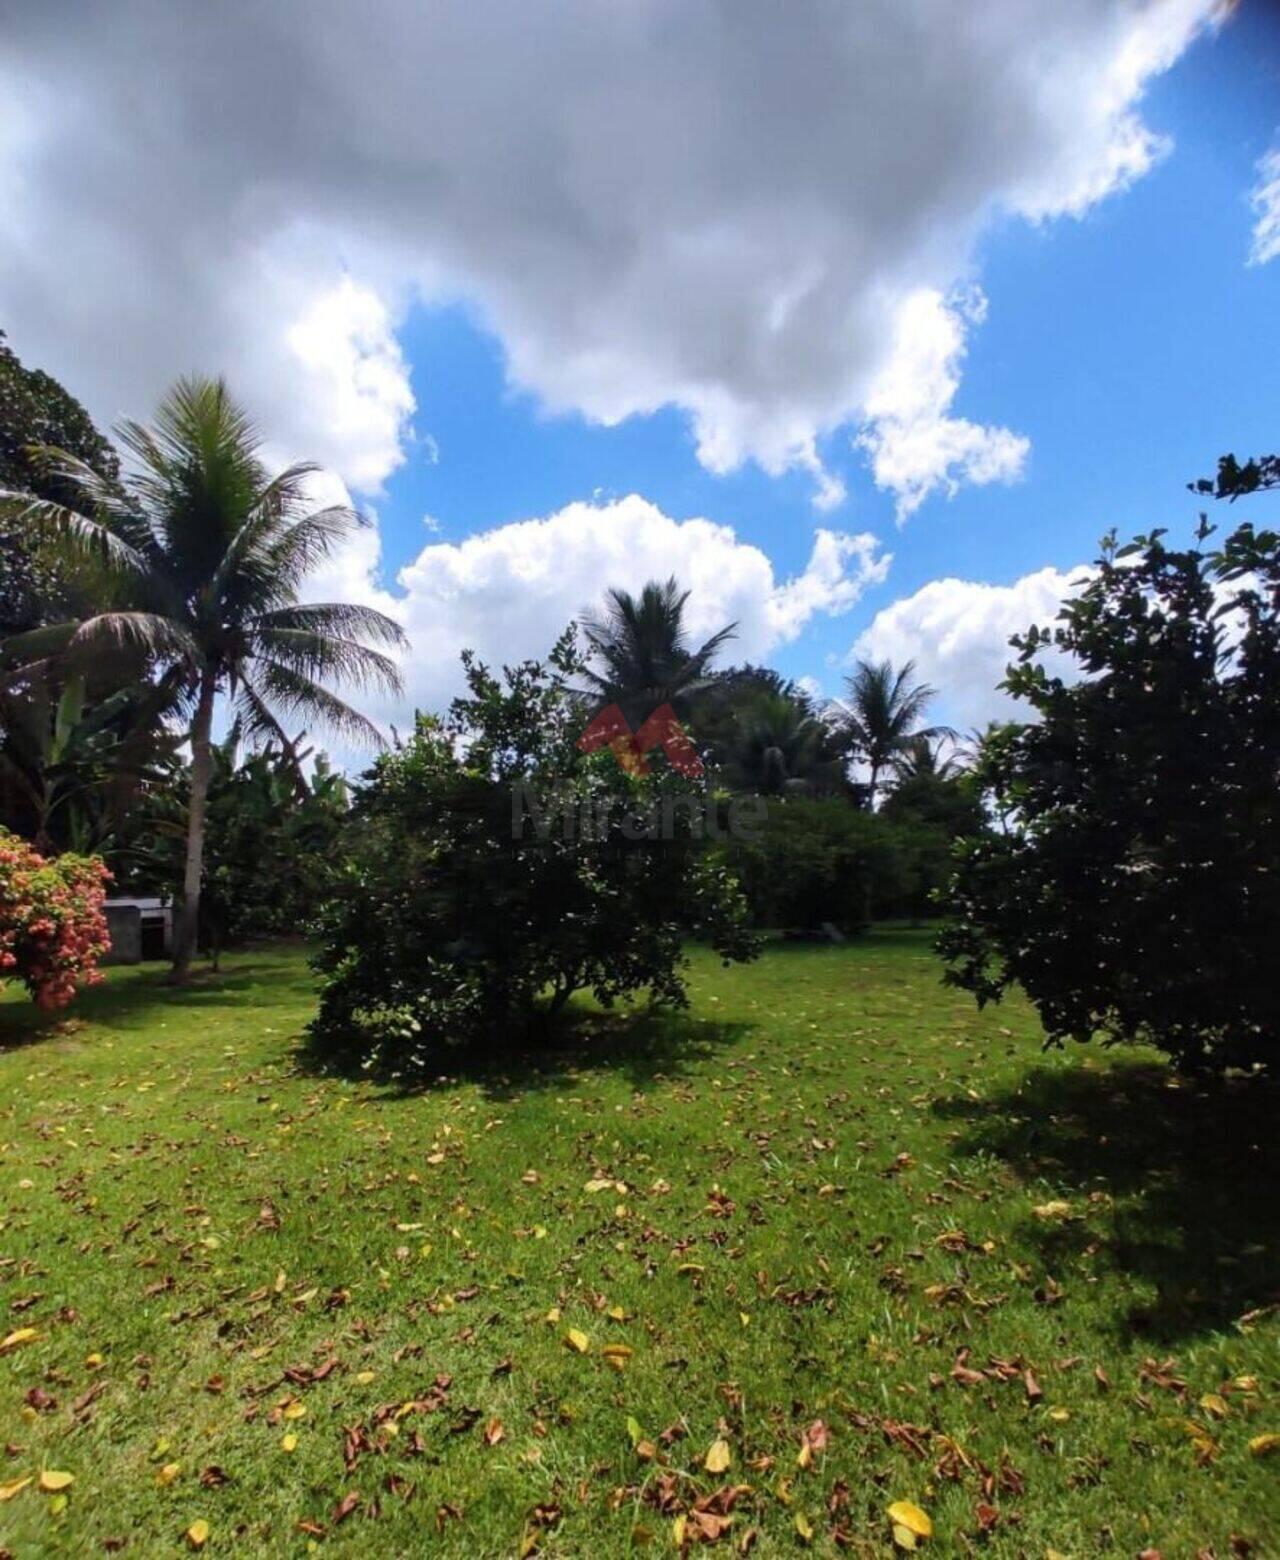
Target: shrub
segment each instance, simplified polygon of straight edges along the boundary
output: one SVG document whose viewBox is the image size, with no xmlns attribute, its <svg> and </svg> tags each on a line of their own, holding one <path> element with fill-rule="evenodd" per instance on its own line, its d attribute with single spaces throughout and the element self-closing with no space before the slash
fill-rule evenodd
<svg viewBox="0 0 1280 1560">
<path fill-rule="evenodd" d="M 874 814 L 842 797 L 816 798 L 769 798 L 766 820 L 751 839 L 729 839 L 721 849 L 722 858 L 742 884 L 754 925 L 762 928 L 807 931 L 829 922 L 848 934 L 865 930 L 871 918 L 922 917 L 932 912 L 933 895 L 949 880 L 952 867 L 952 839 L 944 828 L 909 819 L 888 818 L 888 806 Z"/>
<path fill-rule="evenodd" d="M 673 837 L 650 838 L 641 827 L 648 807 L 687 793 L 687 784 L 667 770 L 628 774 L 607 750 L 584 756 L 575 745 L 588 717 L 566 683 L 581 667 L 568 634 L 545 664 L 533 662 L 506 669 L 501 682 L 467 655 L 463 658 L 471 697 L 454 702 L 448 721 L 419 716 L 412 737 L 379 760 L 356 799 L 350 862 L 324 915 L 317 966 L 325 978 L 312 1040 L 320 1051 L 398 1074 L 441 1066 L 450 1049 L 536 1035 L 576 990 L 589 989 L 605 1006 L 644 987 L 657 1003 L 683 1004 L 683 942 L 702 935 L 727 959 L 753 956 L 744 903 L 728 871 L 702 851 L 684 808 L 673 806 Z"/>
<path fill-rule="evenodd" d="M 884 883 L 892 863 L 887 831 L 878 819 L 842 798 L 822 799 L 794 797 L 770 800 L 767 820 L 754 839 L 728 841 L 723 856 L 742 884 L 755 926 L 776 929 L 807 930 L 829 921 L 847 932 L 864 928 L 877 881 Z"/>
<path fill-rule="evenodd" d="M 22 980 L 39 1007 L 56 1011 L 71 1001 L 78 986 L 92 984 L 100 979 L 96 961 L 107 951 L 109 940 L 103 905 L 109 873 L 98 859 L 67 854 L 48 861 L 18 836 L 0 828 L 0 985 L 13 978 Z"/>
<path fill-rule="evenodd" d="M 955 920 L 940 944 L 951 965 L 947 978 L 987 1002 L 1018 982 L 1038 1009 L 1051 1043 L 1073 1039 L 1150 1040 L 1185 1068 L 1200 1070 L 1273 1061 L 1280 1027 L 1280 985 L 1274 970 L 1280 904 L 1280 537 L 1242 525 L 1216 553 L 1203 549 L 1212 529 L 1202 522 L 1196 548 L 1169 550 L 1158 531 L 1120 550 L 1110 538 L 1087 584 L 1061 610 L 1055 630 L 1034 629 L 1013 643 L 1021 655 L 1002 686 L 1032 707 L 1037 723 L 1005 728 L 986 742 L 978 779 L 1005 828 L 965 845 L 950 899 Z M 1048 647 L 1075 657 L 1084 676 L 1073 684 L 1049 674 L 1037 657 Z"/>
</svg>

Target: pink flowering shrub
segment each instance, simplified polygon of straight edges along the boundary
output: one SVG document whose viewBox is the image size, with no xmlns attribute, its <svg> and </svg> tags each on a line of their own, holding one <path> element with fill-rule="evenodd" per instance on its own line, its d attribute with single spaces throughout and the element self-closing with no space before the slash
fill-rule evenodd
<svg viewBox="0 0 1280 1560">
<path fill-rule="evenodd" d="M 103 905 L 110 874 L 98 858 L 67 854 L 48 860 L 27 842 L 0 827 L 0 989 L 8 979 L 21 979 L 40 1008 L 54 1011 L 70 1003 L 79 986 L 93 984 L 102 979 L 96 963 L 110 945 Z"/>
</svg>

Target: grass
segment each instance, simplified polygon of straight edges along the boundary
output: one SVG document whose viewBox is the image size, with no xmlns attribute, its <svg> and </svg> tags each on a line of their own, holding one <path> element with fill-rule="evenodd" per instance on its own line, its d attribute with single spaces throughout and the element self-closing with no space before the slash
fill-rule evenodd
<svg viewBox="0 0 1280 1560">
<path fill-rule="evenodd" d="M 50 1469 L 75 1476 L 62 1496 L 28 1485 L 0 1505 L 0 1547 L 27 1554 L 178 1553 L 193 1522 L 208 1523 L 207 1552 L 619 1556 L 710 1537 L 726 1552 L 889 1554 L 888 1503 L 912 1500 L 932 1517 L 934 1555 L 1266 1554 L 1280 1458 L 1251 1455 L 1250 1439 L 1280 1428 L 1277 1400 L 1276 1137 L 1267 1099 L 1246 1088 L 1209 1093 L 1176 1084 L 1149 1055 L 1042 1055 L 1032 1014 L 1020 1003 L 983 1014 L 944 988 L 923 934 L 883 933 L 849 948 L 776 946 L 748 970 L 695 958 L 690 1014 L 664 1020 L 579 1013 L 562 1050 L 529 1066 L 512 1058 L 414 1094 L 308 1072 L 296 1046 L 314 998 L 300 951 L 230 958 L 222 977 L 175 993 L 150 969 L 118 971 L 60 1027 L 9 997 L 0 1008 L 0 1328 L 37 1330 L 0 1358 L 1 1484 Z M 723 1474 L 706 1471 L 708 1449 L 722 1439 L 731 1460 Z"/>
</svg>

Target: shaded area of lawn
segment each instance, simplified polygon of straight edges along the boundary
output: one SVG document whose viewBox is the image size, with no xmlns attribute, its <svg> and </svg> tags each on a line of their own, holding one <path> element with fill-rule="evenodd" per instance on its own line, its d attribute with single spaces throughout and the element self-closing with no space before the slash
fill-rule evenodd
<svg viewBox="0 0 1280 1560">
<path fill-rule="evenodd" d="M 1104 1255 L 1114 1271 L 1143 1278 L 1153 1286 L 1156 1298 L 1133 1305 L 1116 1322 L 1167 1345 L 1196 1332 L 1228 1326 L 1251 1311 L 1280 1303 L 1280 1092 L 1257 1080 L 1181 1081 L 1162 1065 L 1120 1059 L 1107 1066 L 1034 1067 L 1015 1086 L 976 1102 L 962 1096 L 938 1102 L 940 1116 L 967 1124 L 956 1146 L 962 1154 L 994 1154 L 1028 1180 L 1047 1182 L 1076 1197 L 1103 1196 L 1115 1202 L 1112 1230 L 1104 1239 Z M 1062 1265 L 1099 1238 L 1089 1224 L 1032 1219 L 1020 1231 L 1051 1265 Z"/>
<path fill-rule="evenodd" d="M 100 1026 L 126 1031 L 150 1029 L 167 1014 L 182 1016 L 208 1011 L 221 1014 L 238 1008 L 261 1011 L 265 995 L 274 986 L 285 988 L 308 1002 L 314 985 L 298 948 L 270 948 L 239 956 L 230 967 L 217 972 L 198 966 L 190 983 L 177 988 L 168 982 L 169 964 L 155 963 L 107 968 L 103 983 L 82 990 L 68 1009 L 46 1014 L 29 1002 L 20 989 L 9 988 L 0 998 L 0 1053 L 25 1048 L 38 1042 L 72 1038 Z"/>
</svg>

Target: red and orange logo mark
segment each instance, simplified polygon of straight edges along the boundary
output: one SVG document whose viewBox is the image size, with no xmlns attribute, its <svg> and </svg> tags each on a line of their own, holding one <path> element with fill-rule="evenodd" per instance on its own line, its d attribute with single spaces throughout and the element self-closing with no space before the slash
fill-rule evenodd
<svg viewBox="0 0 1280 1560">
<path fill-rule="evenodd" d="M 638 731 L 633 731 L 617 703 L 608 706 L 595 716 L 578 741 L 578 749 L 586 754 L 608 747 L 625 772 L 642 776 L 649 773 L 649 764 L 644 755 L 658 746 L 663 750 L 673 770 L 689 779 L 702 778 L 704 771 L 702 761 L 668 702 L 650 714 Z"/>
</svg>

